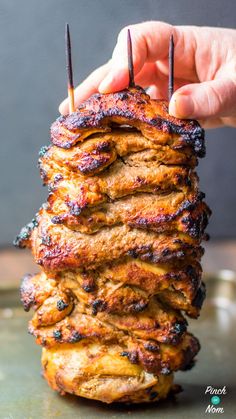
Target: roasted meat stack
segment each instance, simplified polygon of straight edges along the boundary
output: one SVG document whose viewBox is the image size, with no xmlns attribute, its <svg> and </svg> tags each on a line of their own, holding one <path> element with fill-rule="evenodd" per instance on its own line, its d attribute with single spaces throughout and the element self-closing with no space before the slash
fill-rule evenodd
<svg viewBox="0 0 236 419">
<path fill-rule="evenodd" d="M 32 308 L 36 311 L 28 329 L 43 347 L 42 363 L 44 375 L 51 387 L 62 393 L 66 392 L 105 402 L 149 402 L 165 398 L 173 389 L 173 371 L 190 369 L 199 350 L 199 342 L 187 329 L 187 322 L 182 313 L 197 319 L 205 294 L 205 288 L 202 282 L 200 260 L 203 253 L 201 242 L 206 236 L 204 232 L 210 212 L 203 200 L 204 194 L 199 192 L 198 178 L 194 170 L 199 156 L 204 157 L 204 133 L 197 122 L 175 119 L 168 114 L 168 104 L 164 101 L 151 99 L 141 88 L 135 87 L 117 93 L 104 95 L 96 94 L 80 106 L 77 111 L 66 117 L 62 116 L 51 126 L 51 146 L 41 149 L 39 163 L 42 179 L 49 187 L 49 197 L 32 222 L 23 229 L 15 241 L 21 247 L 30 247 L 36 261 L 43 270 L 35 276 L 26 275 L 20 289 L 25 310 Z"/>
</svg>

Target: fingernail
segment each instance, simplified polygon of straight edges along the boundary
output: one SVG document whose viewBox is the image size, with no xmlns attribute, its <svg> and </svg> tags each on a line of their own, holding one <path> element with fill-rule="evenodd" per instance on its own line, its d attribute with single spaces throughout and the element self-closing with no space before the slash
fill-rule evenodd
<svg viewBox="0 0 236 419">
<path fill-rule="evenodd" d="M 188 118 L 192 116 L 194 111 L 194 103 L 190 95 L 181 94 L 177 94 L 172 96 L 172 98 L 169 105 L 169 111 L 170 115 L 172 115 L 178 118 Z"/>
<path fill-rule="evenodd" d="M 105 78 L 100 84 L 98 88 L 98 89 L 100 93 L 108 93 L 110 92 L 111 86 L 114 80 L 114 76 L 112 74 L 108 74 Z"/>
</svg>

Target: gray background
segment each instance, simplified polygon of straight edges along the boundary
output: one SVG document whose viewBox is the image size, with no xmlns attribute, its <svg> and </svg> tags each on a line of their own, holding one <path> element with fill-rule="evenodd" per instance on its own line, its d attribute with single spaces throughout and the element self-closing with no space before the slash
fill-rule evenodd
<svg viewBox="0 0 236 419">
<path fill-rule="evenodd" d="M 58 115 L 58 105 L 66 94 L 64 44 L 64 27 L 66 20 L 70 23 L 72 35 L 75 82 L 79 82 L 92 70 L 110 57 L 119 30 L 125 25 L 146 20 L 164 20 L 174 24 L 188 24 L 235 27 L 235 0 L 200 0 L 196 1 L 184 0 L 61 0 L 0 0 L 0 113 L 1 117 L 0 190 L 0 218 L 1 222 L 0 245 L 9 245 L 21 226 L 30 220 L 46 196 L 46 190 L 42 188 L 36 164 L 38 151 L 41 145 L 47 144 L 49 140 L 49 126 Z M 209 231 L 214 238 L 236 237 L 236 224 L 235 220 L 236 200 L 235 186 L 236 178 L 235 154 L 236 148 L 235 129 L 225 128 L 207 132 L 207 156 L 200 164 L 199 170 L 202 188 L 207 194 L 207 200 L 214 211 Z"/>
</svg>

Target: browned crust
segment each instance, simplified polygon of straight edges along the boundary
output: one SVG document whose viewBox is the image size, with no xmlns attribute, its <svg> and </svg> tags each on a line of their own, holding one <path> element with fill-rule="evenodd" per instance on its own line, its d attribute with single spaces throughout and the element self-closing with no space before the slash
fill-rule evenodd
<svg viewBox="0 0 236 419">
<path fill-rule="evenodd" d="M 41 265 L 45 271 L 52 271 L 57 272 L 65 269 L 88 268 L 93 269 L 104 264 L 121 258 L 128 255 L 134 258 L 138 258 L 155 263 L 163 263 L 173 260 L 180 260 L 190 256 L 195 257 L 197 261 L 202 255 L 202 249 L 200 246 L 200 239 L 194 238 L 188 235 L 181 233 L 166 234 L 132 228 L 125 225 L 106 228 L 92 235 L 85 235 L 79 232 L 70 230 L 62 225 L 53 224 L 50 219 L 46 211 L 43 208 L 38 215 L 38 226 L 19 239 L 21 246 L 27 246 L 31 248 L 37 263 Z"/>
<path fill-rule="evenodd" d="M 71 214 L 78 215 L 85 209 L 96 206 L 103 203 L 133 194 L 143 192 L 157 194 L 169 193 L 172 191 L 181 191 L 185 193 L 197 193 L 196 183 L 197 179 L 196 174 L 181 166 L 172 166 L 168 167 L 164 165 L 149 167 L 132 167 L 126 166 L 122 161 L 117 161 L 107 170 L 97 176 L 85 178 L 78 175 L 65 174 L 58 180 L 50 182 L 49 171 L 47 174 L 49 181 L 49 190 L 50 192 L 48 202 L 50 207 L 56 199 L 70 209 Z M 52 168 L 50 174 L 57 172 Z"/>
<path fill-rule="evenodd" d="M 120 348 L 117 344 L 109 346 L 87 342 L 83 345 L 81 342 L 73 345 L 69 344 L 59 345 L 54 349 L 43 349 L 42 363 L 44 376 L 52 388 L 58 391 L 61 395 L 66 392 L 109 403 L 117 401 L 137 403 L 140 402 L 151 402 L 165 398 L 172 389 L 176 392 L 176 386 L 172 387 L 173 379 L 173 374 L 152 374 L 144 372 L 141 367 L 136 364 L 132 363 L 125 357 L 120 357 Z"/>
<path fill-rule="evenodd" d="M 108 321 L 102 312 L 97 318 L 86 313 L 86 307 L 77 302 L 72 313 L 68 316 L 67 309 L 64 310 L 64 318 L 54 318 L 55 323 L 52 324 L 52 314 L 44 310 L 45 303 L 36 311 L 35 315 L 29 325 L 29 330 L 36 338 L 37 343 L 45 347 L 50 348 L 62 344 L 81 342 L 99 342 L 107 345 L 116 344 L 120 345 L 120 354 L 129 358 L 130 362 L 140 364 L 147 372 L 156 373 L 160 372 L 165 367 L 172 371 L 186 367 L 196 354 L 199 349 L 196 339 L 189 334 L 185 334 L 186 326 L 184 321 L 180 319 L 177 323 L 169 324 L 174 313 L 170 310 L 162 311 L 160 306 L 153 307 L 159 325 L 155 330 L 160 332 L 154 334 L 149 325 L 154 321 L 153 326 L 155 322 L 149 309 L 139 317 L 129 316 L 126 320 L 126 316 L 110 316 Z M 42 313 L 44 313 L 45 322 L 41 322 Z M 133 328 L 130 323 L 133 317 Z M 40 318 L 37 317 L 40 310 Z M 52 297 L 48 299 L 51 303 Z M 165 322 L 165 317 L 169 319 Z M 63 315 L 63 311 L 59 311 Z"/>
<path fill-rule="evenodd" d="M 90 176 L 98 173 L 103 170 L 115 161 L 119 157 L 123 159 L 129 158 L 131 152 L 133 157 L 140 155 L 143 161 L 155 161 L 156 163 L 182 165 L 193 167 L 197 165 L 197 158 L 193 155 L 191 147 L 187 147 L 182 150 L 174 149 L 169 144 L 163 145 L 158 143 L 158 138 L 155 142 L 144 137 L 140 132 L 124 129 L 116 129 L 108 134 L 96 134 L 68 149 L 63 149 L 53 145 L 46 147 L 42 147 L 39 154 L 39 165 L 42 176 L 44 178 L 43 174 L 48 165 L 52 164 L 60 170 L 63 166 L 74 172 L 78 173 L 85 176 Z"/>
<path fill-rule="evenodd" d="M 172 387 L 172 372 L 192 367 L 200 346 L 198 340 L 187 332 L 187 323 L 181 311 L 194 318 L 198 316 L 205 294 L 205 287 L 201 280 L 200 260 L 203 253 L 201 245 L 210 212 L 198 187 L 198 178 L 194 170 L 198 159 L 205 154 L 204 132 L 196 121 L 175 119 L 168 114 L 168 105 L 165 101 L 153 100 L 139 87 L 107 95 L 95 94 L 70 115 L 58 118 L 51 128 L 52 146 L 40 150 L 39 168 L 44 182 L 49 188 L 49 198 L 32 221 L 21 231 L 15 243 L 21 247 L 31 247 L 36 262 L 42 267 L 43 272 L 34 276 L 26 275 L 21 284 L 21 300 L 27 312 L 31 307 L 36 311 L 28 329 L 43 347 L 43 361 L 44 375 L 52 387 L 62 393 L 68 392 L 108 402 L 116 400 L 133 402 L 157 400 L 166 397 Z M 117 394 L 115 387 L 118 383 L 115 378 L 120 370 L 119 384 L 126 385 L 132 381 L 132 386 Z"/>
<path fill-rule="evenodd" d="M 173 117 L 168 114 L 168 106 L 167 102 L 159 100 L 151 100 L 144 90 L 138 87 L 130 89 L 126 89 L 120 92 L 104 95 L 98 94 L 93 95 L 89 99 L 79 106 L 78 110 L 69 116 L 62 116 L 51 126 L 51 139 L 54 145 L 64 148 L 70 148 L 79 141 L 96 132 L 102 132 L 109 131 L 111 123 L 124 124 L 130 125 L 140 130 L 145 137 L 152 139 L 158 136 L 160 143 L 165 144 L 168 139 L 172 136 L 179 136 L 176 148 L 182 148 L 190 145 L 198 156 L 203 156 L 205 152 L 204 143 L 204 132 L 196 121 L 190 120 L 181 120 Z"/>
<path fill-rule="evenodd" d="M 168 265 L 154 265 L 127 258 L 123 261 L 107 265 L 100 269 L 83 271 L 65 271 L 61 272 L 53 278 L 42 273 L 34 276 L 28 274 L 23 278 L 21 288 L 21 300 L 27 312 L 32 306 L 35 309 L 41 306 L 47 298 L 55 294 L 58 286 L 62 292 L 70 292 L 79 300 L 85 303 L 91 310 L 94 315 L 100 312 L 124 314 L 127 313 L 138 313 L 144 310 L 148 305 L 149 300 L 151 296 L 156 295 L 160 301 L 165 301 L 169 307 L 185 311 L 192 317 L 197 317 L 205 295 L 204 289 L 201 285 L 201 269 L 200 265 L 193 261 L 189 260 L 190 265 L 178 265 L 174 266 Z"/>
<path fill-rule="evenodd" d="M 186 330 L 187 322 L 180 313 L 170 308 L 166 307 L 154 297 L 150 300 L 146 308 L 140 312 L 121 314 L 123 313 L 116 314 L 101 312 L 96 313 L 96 319 L 91 317 L 92 313 L 90 308 L 81 302 L 74 300 L 75 307 L 73 312 L 73 304 L 66 294 L 58 293 L 50 297 L 37 309 L 33 318 L 30 324 L 30 328 L 36 333 L 42 331 L 43 335 L 48 332 L 51 337 L 52 341 L 56 342 L 51 326 L 54 325 L 68 341 L 73 340 L 70 332 L 74 329 L 76 324 L 80 325 L 76 330 L 79 335 L 90 338 L 106 339 L 108 341 L 113 341 L 118 335 L 118 331 L 123 331 L 124 333 L 137 338 L 146 339 L 152 339 L 156 341 L 164 343 L 177 344 Z M 105 335 L 100 333 L 100 329 L 105 331 Z M 63 301 L 63 310 L 61 308 Z"/>
<path fill-rule="evenodd" d="M 35 275 L 28 274 L 24 275 L 21 282 L 20 291 L 21 301 L 23 305 L 25 311 L 29 311 L 31 307 L 32 308 L 36 309 L 50 296 L 52 295 L 55 290 L 57 286 L 57 282 L 55 279 L 47 277 L 44 273 L 40 273 Z"/>
<path fill-rule="evenodd" d="M 185 369 L 188 364 L 193 360 L 200 348 L 198 340 L 188 333 L 184 333 L 180 339 L 174 345 L 167 341 L 167 343 L 148 338 L 140 338 L 134 334 L 127 333 L 106 322 L 101 322 L 100 320 L 89 315 L 74 312 L 70 317 L 67 317 L 56 324 L 51 326 L 35 327 L 32 320 L 29 324 L 29 331 L 36 339 L 37 343 L 47 348 L 53 348 L 59 344 L 63 345 L 69 343 L 76 344 L 76 342 L 98 342 L 108 346 L 112 344 L 120 344 L 120 356 L 127 356 L 131 363 L 141 364 L 145 371 L 152 373 L 160 373 L 164 367 L 171 371 L 175 371 L 179 369 Z"/>
<path fill-rule="evenodd" d="M 69 201 L 67 197 L 67 205 L 56 193 L 51 195 L 49 200 L 48 211 L 53 223 L 65 225 L 73 230 L 79 231 L 82 233 L 91 234 L 99 230 L 105 226 L 113 226 L 120 223 L 128 225 L 132 227 L 150 230 L 158 232 L 169 232 L 178 231 L 189 234 L 194 237 L 202 237 L 208 222 L 210 211 L 206 204 L 202 202 L 203 194 L 186 195 L 180 192 L 159 196 L 152 194 L 142 193 L 122 198 L 113 202 L 107 202 L 97 206 L 83 209 L 80 213 L 74 212 L 72 206 L 68 205 Z"/>
</svg>

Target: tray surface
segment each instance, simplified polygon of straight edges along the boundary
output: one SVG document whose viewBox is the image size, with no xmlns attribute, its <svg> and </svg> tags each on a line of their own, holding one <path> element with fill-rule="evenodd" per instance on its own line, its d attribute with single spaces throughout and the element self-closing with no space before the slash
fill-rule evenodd
<svg viewBox="0 0 236 419">
<path fill-rule="evenodd" d="M 222 271 L 215 275 L 210 275 L 206 278 L 207 286 L 207 297 L 200 318 L 196 320 L 189 320 L 190 329 L 200 340 L 202 346 L 196 366 L 190 371 L 177 373 L 175 377 L 175 383 L 181 384 L 183 391 L 173 399 L 154 404 L 137 406 L 107 405 L 69 395 L 62 397 L 49 388 L 47 384 L 40 374 L 40 364 L 41 348 L 35 344 L 34 339 L 27 334 L 27 322 L 33 313 L 25 313 L 19 304 L 18 290 L 14 288 L 10 289 L 1 285 L 0 292 L 0 413 L 0 419 L 33 419 L 66 418 L 91 419 L 108 417 L 113 418 L 125 418 L 128 413 L 128 418 L 193 419 L 205 418 L 211 413 L 205 413 L 212 396 L 204 393 L 208 385 L 218 389 L 226 386 L 226 394 L 220 396 L 222 402 L 214 408 L 222 407 L 224 412 L 221 416 L 228 419 L 236 418 L 236 364 L 235 359 L 236 337 L 236 275 L 231 271 Z"/>
</svg>

